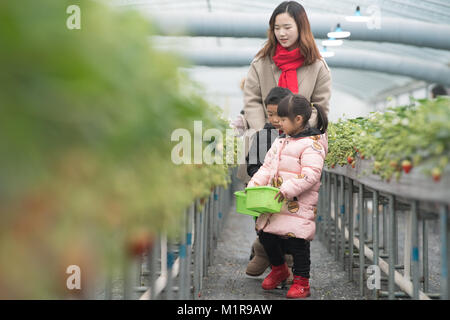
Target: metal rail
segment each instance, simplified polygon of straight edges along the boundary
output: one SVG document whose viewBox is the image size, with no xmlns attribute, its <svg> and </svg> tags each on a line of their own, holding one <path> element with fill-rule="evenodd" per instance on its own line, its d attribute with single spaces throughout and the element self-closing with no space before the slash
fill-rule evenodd
<svg viewBox="0 0 450 320">
<path fill-rule="evenodd" d="M 334 172 L 330 170 L 324 170 L 322 178 L 322 185 L 319 195 L 319 212 L 317 220 L 318 237 L 327 247 L 330 252 L 334 251 L 334 256 L 348 272 L 349 279 L 353 281 L 355 268 L 359 272 L 358 282 L 361 296 L 368 296 L 374 299 L 387 296 L 390 300 L 399 297 L 409 297 L 415 299 L 425 299 L 438 298 L 447 300 L 449 296 L 449 280 L 448 276 L 449 256 L 449 204 L 445 202 L 438 202 L 434 200 L 428 203 L 423 199 L 409 198 L 402 195 L 398 196 L 394 193 L 386 193 L 384 189 L 395 190 L 391 188 L 382 188 L 382 184 L 377 181 L 377 188 L 369 187 L 358 179 Z M 429 292 L 429 250 L 427 220 L 438 219 L 440 230 L 440 292 Z M 367 276 L 368 259 L 373 266 L 378 266 L 381 272 L 387 275 L 387 287 L 384 291 L 382 285 L 370 292 L 365 282 L 369 280 Z M 406 213 L 406 223 L 400 227 L 405 229 L 404 263 L 399 266 L 398 255 L 398 214 L 400 210 Z M 419 227 L 420 223 L 422 236 L 421 253 L 419 243 Z M 368 219 L 371 219 L 371 236 L 369 239 Z M 424 190 L 421 198 L 425 197 L 428 190 Z M 355 258 L 359 258 L 359 263 L 355 264 Z M 370 204 L 371 211 L 367 210 Z M 403 273 L 399 272 L 402 268 Z"/>
<path fill-rule="evenodd" d="M 227 189 L 223 187 L 215 187 L 204 203 L 199 200 L 194 201 L 186 210 L 180 221 L 181 226 L 180 233 L 175 241 L 167 238 L 166 234 L 161 233 L 148 252 L 131 263 L 124 264 L 124 279 L 123 286 L 118 286 L 123 292 L 122 299 L 159 300 L 165 299 L 169 300 L 178 299 L 182 300 L 197 299 L 201 296 L 203 277 L 207 276 L 207 271 L 213 260 L 214 252 L 223 223 L 232 206 L 234 186 L 233 182 Z M 113 292 L 112 277 L 110 275 L 106 281 L 104 298 L 112 300 Z M 147 281 L 147 285 L 142 284 Z"/>
</svg>

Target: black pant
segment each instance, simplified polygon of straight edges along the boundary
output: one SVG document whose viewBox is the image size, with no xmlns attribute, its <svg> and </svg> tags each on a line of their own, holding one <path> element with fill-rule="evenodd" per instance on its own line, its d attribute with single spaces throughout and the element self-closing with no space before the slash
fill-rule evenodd
<svg viewBox="0 0 450 320">
<path fill-rule="evenodd" d="M 309 278 L 310 266 L 310 243 L 308 240 L 296 238 L 292 238 L 284 239 L 277 235 L 260 231 L 259 235 L 259 239 L 267 254 L 270 262 L 273 266 L 277 266 L 281 265 L 285 262 L 284 258 L 284 254 L 286 251 L 292 254 L 294 262 L 293 269 L 293 274 L 301 277 Z"/>
</svg>

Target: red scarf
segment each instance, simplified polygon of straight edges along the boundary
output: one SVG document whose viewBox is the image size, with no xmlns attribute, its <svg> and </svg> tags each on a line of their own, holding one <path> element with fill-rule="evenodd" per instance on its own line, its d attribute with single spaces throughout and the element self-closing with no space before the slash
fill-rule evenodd
<svg viewBox="0 0 450 320">
<path fill-rule="evenodd" d="M 298 92 L 298 85 L 297 72 L 296 70 L 302 66 L 304 62 L 304 57 L 301 53 L 299 48 L 289 51 L 278 43 L 275 54 L 272 58 L 274 62 L 282 71 L 281 75 L 279 79 L 278 86 L 282 87 L 287 88 L 295 94 L 299 93 Z"/>
</svg>

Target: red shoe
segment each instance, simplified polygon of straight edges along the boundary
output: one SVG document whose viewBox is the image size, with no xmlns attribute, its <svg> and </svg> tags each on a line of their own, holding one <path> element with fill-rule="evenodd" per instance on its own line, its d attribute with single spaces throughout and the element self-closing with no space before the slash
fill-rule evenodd
<svg viewBox="0 0 450 320">
<path fill-rule="evenodd" d="M 295 299 L 298 298 L 305 298 L 310 296 L 310 289 L 309 280 L 310 279 L 299 276 L 294 275 L 294 278 L 293 283 L 288 292 L 286 297 Z"/>
<path fill-rule="evenodd" d="M 275 289 L 275 288 L 289 277 L 289 271 L 288 267 L 286 263 L 282 264 L 284 265 L 276 266 L 272 266 L 272 270 L 269 274 L 264 280 L 262 284 L 262 288 L 265 290 L 270 290 Z"/>
</svg>

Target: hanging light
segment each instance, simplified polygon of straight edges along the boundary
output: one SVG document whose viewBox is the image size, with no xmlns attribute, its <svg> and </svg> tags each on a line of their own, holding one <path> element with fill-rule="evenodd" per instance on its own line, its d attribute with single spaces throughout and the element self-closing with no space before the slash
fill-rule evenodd
<svg viewBox="0 0 450 320">
<path fill-rule="evenodd" d="M 320 51 L 321 56 L 325 58 L 332 57 L 336 54 L 335 53 L 331 51 L 327 51 L 327 47 L 325 46 L 324 46 L 322 51 Z"/>
<path fill-rule="evenodd" d="M 345 19 L 350 22 L 367 22 L 371 19 L 370 18 L 369 16 L 362 16 L 360 11 L 360 7 L 358 6 L 357 5 L 356 10 L 353 16 L 346 16 Z"/>
<path fill-rule="evenodd" d="M 347 38 L 352 34 L 348 31 L 343 31 L 340 25 L 340 23 L 338 23 L 336 28 L 334 32 L 330 32 L 326 35 L 330 38 Z"/>
</svg>

